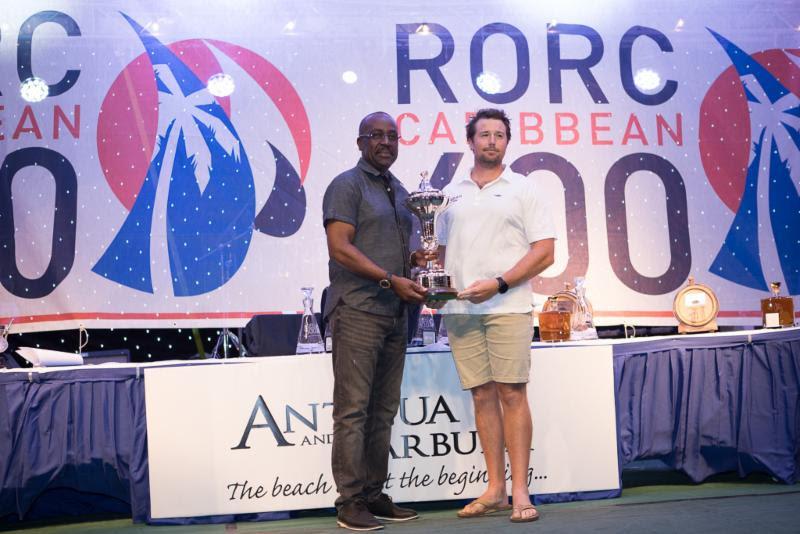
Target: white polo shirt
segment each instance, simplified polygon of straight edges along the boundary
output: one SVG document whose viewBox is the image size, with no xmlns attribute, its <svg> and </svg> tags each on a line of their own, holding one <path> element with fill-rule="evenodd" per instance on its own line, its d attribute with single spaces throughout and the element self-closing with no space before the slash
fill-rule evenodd
<svg viewBox="0 0 800 534">
<path fill-rule="evenodd" d="M 452 277 L 455 288 L 461 291 L 477 280 L 494 278 L 500 276 L 518 262 L 530 249 L 530 244 L 543 239 L 555 238 L 555 231 L 549 204 L 539 194 L 534 179 L 513 172 L 507 165 L 498 178 L 481 188 L 467 175 L 448 184 L 443 191 L 447 195 L 460 197 L 449 205 L 437 218 L 436 229 L 438 242 L 446 247 L 445 269 Z M 450 300 L 440 311 L 446 314 L 477 314 L 524 313 L 532 311 L 532 292 L 528 282 L 510 288 L 505 294 L 497 294 L 483 303 L 475 304 L 465 300 Z"/>
</svg>

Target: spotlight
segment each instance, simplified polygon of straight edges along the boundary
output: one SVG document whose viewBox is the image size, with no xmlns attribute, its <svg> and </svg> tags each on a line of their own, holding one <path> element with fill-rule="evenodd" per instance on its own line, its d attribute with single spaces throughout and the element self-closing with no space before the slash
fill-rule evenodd
<svg viewBox="0 0 800 534">
<path fill-rule="evenodd" d="M 235 84 L 233 79 L 229 74 L 223 73 L 219 73 L 210 77 L 207 83 L 207 88 L 210 94 L 217 97 L 226 97 L 233 93 L 235 89 Z"/>
<path fill-rule="evenodd" d="M 343 81 L 348 84 L 353 84 L 358 80 L 358 76 L 357 75 L 354 71 L 348 70 L 343 73 L 342 76 Z"/>
<path fill-rule="evenodd" d="M 26 101 L 34 103 L 39 102 L 48 97 L 49 93 L 49 88 L 47 84 L 43 79 L 36 77 L 30 77 L 22 82 L 20 86 L 20 96 Z"/>
<path fill-rule="evenodd" d="M 634 75 L 634 85 L 639 89 L 643 91 L 651 91 L 659 87 L 661 83 L 660 75 L 654 70 L 646 68 L 643 68 L 636 71 Z"/>
<path fill-rule="evenodd" d="M 497 75 L 488 71 L 484 71 L 476 78 L 476 85 L 483 91 L 488 94 L 495 94 L 500 92 L 502 85 L 501 81 Z"/>
</svg>

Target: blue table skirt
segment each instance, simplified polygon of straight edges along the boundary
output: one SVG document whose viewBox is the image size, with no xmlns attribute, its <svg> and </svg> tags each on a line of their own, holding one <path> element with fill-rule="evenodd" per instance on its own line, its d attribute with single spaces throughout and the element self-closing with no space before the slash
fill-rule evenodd
<svg viewBox="0 0 800 534">
<path fill-rule="evenodd" d="M 135 368 L 98 368 L 83 370 L 56 371 L 44 373 L 0 373 L 0 523 L 56 517 L 109 514 L 132 515 L 134 521 L 155 523 L 150 517 L 146 422 L 143 373 Z M 288 513 L 264 513 L 163 520 L 159 524 L 221 523 L 286 518 Z"/>
<path fill-rule="evenodd" d="M 743 476 L 752 471 L 763 471 L 786 483 L 796 483 L 800 448 L 800 330 L 793 329 L 756 335 L 674 337 L 614 345 L 614 372 L 620 468 L 635 460 L 656 458 L 698 481 L 718 472 L 736 471 Z M 112 513 L 131 514 L 135 522 L 153 522 L 149 516 L 149 493 L 144 386 L 140 368 L 103 368 L 33 373 L 0 372 L 0 523 L 60 516 Z M 219 523 L 280 518 L 287 514 L 266 513 L 158 521 L 165 524 Z M 619 491 L 540 496 L 537 503 L 616 496 Z"/>
<path fill-rule="evenodd" d="M 694 481 L 699 482 L 716 473 L 735 471 L 744 476 L 753 471 L 766 472 L 782 482 L 792 484 L 797 481 L 800 448 L 800 331 L 794 329 L 752 336 L 684 338 L 615 346 L 614 357 L 618 443 L 621 466 L 639 459 L 659 459 L 675 470 L 682 471 Z"/>
</svg>

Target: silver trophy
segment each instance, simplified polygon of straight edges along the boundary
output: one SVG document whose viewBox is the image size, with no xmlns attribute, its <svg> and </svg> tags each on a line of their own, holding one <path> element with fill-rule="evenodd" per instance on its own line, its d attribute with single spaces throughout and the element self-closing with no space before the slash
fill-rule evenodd
<svg viewBox="0 0 800 534">
<path fill-rule="evenodd" d="M 301 324 L 296 349 L 296 354 L 325 353 L 325 346 L 313 310 L 313 300 L 312 295 L 314 287 L 303 287 L 301 290 L 303 294 L 303 302 L 304 310 L 301 319 Z"/>
<path fill-rule="evenodd" d="M 427 252 L 436 251 L 438 247 L 438 243 L 435 232 L 435 221 L 436 215 L 444 211 L 452 199 L 431 186 L 427 172 L 421 172 L 422 179 L 418 189 L 410 194 L 405 201 L 406 207 L 420 220 L 422 249 Z M 446 300 L 455 299 L 457 295 L 457 290 L 453 288 L 451 276 L 445 272 L 443 268 L 432 261 L 428 261 L 426 268 L 419 271 L 416 278 L 417 283 L 428 289 L 428 300 Z"/>
</svg>

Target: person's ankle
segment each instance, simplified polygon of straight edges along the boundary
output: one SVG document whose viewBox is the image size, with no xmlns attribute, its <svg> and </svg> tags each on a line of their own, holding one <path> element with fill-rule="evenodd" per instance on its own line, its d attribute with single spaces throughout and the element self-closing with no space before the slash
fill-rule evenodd
<svg viewBox="0 0 800 534">
<path fill-rule="evenodd" d="M 502 491 L 490 491 L 488 490 L 482 494 L 482 500 L 486 500 L 492 502 L 508 501 L 508 496 L 506 492 L 501 490 Z"/>
</svg>

